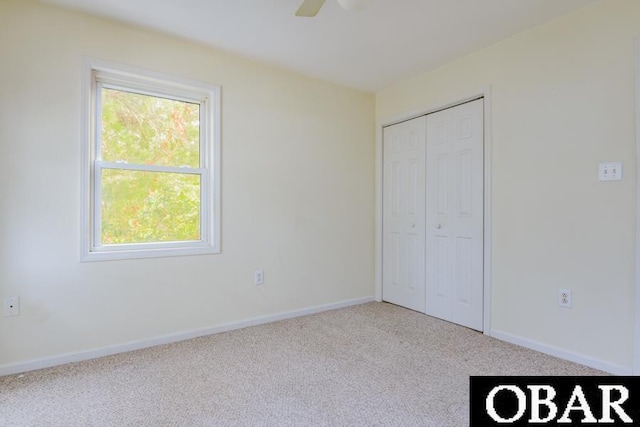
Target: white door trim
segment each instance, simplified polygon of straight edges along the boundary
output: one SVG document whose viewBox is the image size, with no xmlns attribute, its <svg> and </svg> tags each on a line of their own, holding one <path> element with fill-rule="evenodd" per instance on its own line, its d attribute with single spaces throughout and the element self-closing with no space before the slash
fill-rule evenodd
<svg viewBox="0 0 640 427">
<path fill-rule="evenodd" d="M 635 165 L 636 177 L 636 219 L 635 223 L 636 233 L 635 258 L 635 287 L 636 291 L 635 318 L 634 345 L 633 369 L 634 375 L 640 375 L 640 168 L 640 71 L 640 37 L 635 38 L 635 56 L 636 108 L 635 112 L 636 122 L 636 161 Z"/>
<path fill-rule="evenodd" d="M 448 102 L 443 102 L 434 106 L 430 106 L 424 109 L 408 113 L 401 116 L 382 120 L 377 122 L 376 149 L 376 200 L 375 215 L 376 219 L 375 244 L 375 301 L 382 302 L 382 208 L 383 199 L 382 195 L 383 183 L 383 128 L 390 125 L 411 119 L 471 101 L 483 97 L 484 111 L 484 235 L 484 281 L 483 328 L 484 334 L 489 335 L 491 328 L 491 248 L 492 227 L 491 214 L 491 87 L 487 86 L 464 96 L 458 97 Z"/>
</svg>

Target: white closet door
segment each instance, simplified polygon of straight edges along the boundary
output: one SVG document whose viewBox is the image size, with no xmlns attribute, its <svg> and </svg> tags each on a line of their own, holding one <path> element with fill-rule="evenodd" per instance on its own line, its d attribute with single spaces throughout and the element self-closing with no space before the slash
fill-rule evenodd
<svg viewBox="0 0 640 427">
<path fill-rule="evenodd" d="M 424 116 L 385 128 L 383 135 L 383 262 L 383 300 L 421 312 L 425 312 L 425 162 L 426 118 Z"/>
<path fill-rule="evenodd" d="M 484 190 L 483 101 L 479 100 L 427 115 L 426 177 L 426 314 L 431 315 L 478 330 L 483 330 L 483 194 Z"/>
</svg>

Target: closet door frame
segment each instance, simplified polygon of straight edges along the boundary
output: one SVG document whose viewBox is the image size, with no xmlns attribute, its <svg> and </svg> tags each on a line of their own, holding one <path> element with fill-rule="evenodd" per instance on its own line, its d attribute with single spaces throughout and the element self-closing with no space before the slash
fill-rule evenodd
<svg viewBox="0 0 640 427">
<path fill-rule="evenodd" d="M 635 110 L 636 122 L 636 157 L 635 161 L 636 175 L 636 219 L 635 223 L 636 227 L 635 264 L 635 287 L 636 291 L 635 312 L 634 344 L 633 357 L 633 375 L 640 375 L 640 36 L 634 39 L 635 55 L 636 111 Z"/>
<path fill-rule="evenodd" d="M 484 107 L 484 258 L 483 262 L 484 266 L 483 319 L 483 334 L 490 335 L 491 328 L 491 261 L 492 255 L 491 186 L 491 88 L 487 86 L 463 96 L 457 97 L 447 102 L 443 102 L 427 106 L 423 109 L 398 116 L 380 120 L 376 126 L 376 206 L 375 218 L 376 224 L 375 270 L 375 301 L 382 302 L 382 269 L 383 261 L 382 257 L 383 185 L 383 128 L 401 122 L 432 113 L 458 105 L 482 98 Z"/>
</svg>

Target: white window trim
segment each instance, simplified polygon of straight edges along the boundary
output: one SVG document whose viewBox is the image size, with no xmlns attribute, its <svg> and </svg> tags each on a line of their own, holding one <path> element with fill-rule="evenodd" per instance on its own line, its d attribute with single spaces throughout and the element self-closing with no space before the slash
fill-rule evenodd
<svg viewBox="0 0 640 427">
<path fill-rule="evenodd" d="M 91 58 L 84 58 L 82 129 L 81 218 L 81 261 L 97 261 L 220 253 L 220 188 L 220 137 L 220 87 L 192 80 L 134 67 L 122 65 Z M 120 84 L 125 88 L 134 87 L 138 93 L 161 94 L 172 98 L 201 104 L 201 162 L 199 168 L 185 168 L 150 166 L 143 168 L 152 171 L 191 173 L 202 176 L 201 185 L 201 240 L 195 241 L 165 242 L 135 244 L 99 245 L 99 231 L 95 225 L 100 223 L 98 217 L 100 213 L 96 206 L 100 196 L 99 173 L 101 168 L 108 167 L 113 164 L 97 158 L 99 138 L 96 122 L 99 105 L 96 99 L 98 85 L 103 85 L 116 89 Z M 117 168 L 128 169 L 128 165 L 119 163 Z M 141 170 L 139 165 L 130 169 Z"/>
<path fill-rule="evenodd" d="M 636 195 L 635 230 L 636 234 L 635 251 L 635 308 L 634 315 L 635 319 L 634 338 L 633 371 L 633 375 L 640 376 L 640 37 L 636 37 L 634 42 L 635 52 L 635 73 L 636 107 L 635 111 L 636 129 L 636 142 L 635 175 Z"/>
</svg>

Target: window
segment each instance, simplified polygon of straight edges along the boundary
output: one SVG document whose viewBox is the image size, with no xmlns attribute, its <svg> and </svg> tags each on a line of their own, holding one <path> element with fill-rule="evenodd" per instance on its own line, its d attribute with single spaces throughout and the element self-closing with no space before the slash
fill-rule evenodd
<svg viewBox="0 0 640 427">
<path fill-rule="evenodd" d="M 85 137 L 83 164 L 83 260 L 99 260 L 199 254 L 219 252 L 220 209 L 219 120 L 220 114 L 219 87 L 160 74 L 87 59 Z"/>
</svg>

